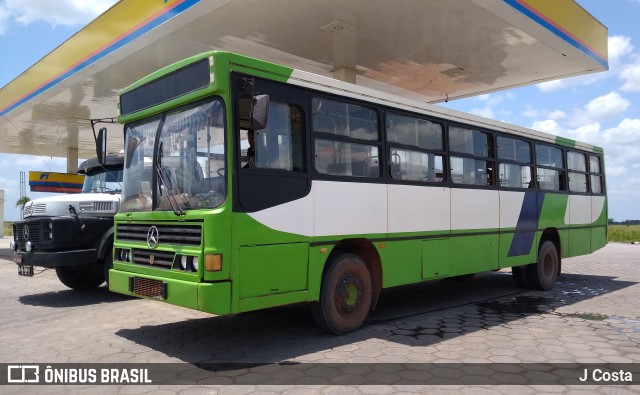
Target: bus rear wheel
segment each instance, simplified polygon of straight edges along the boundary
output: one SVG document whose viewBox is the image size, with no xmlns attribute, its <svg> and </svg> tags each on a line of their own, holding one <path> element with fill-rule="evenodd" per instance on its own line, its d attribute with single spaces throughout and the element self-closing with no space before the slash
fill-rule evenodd
<svg viewBox="0 0 640 395">
<path fill-rule="evenodd" d="M 554 286 L 559 272 L 559 258 L 555 244 L 552 242 L 547 240 L 542 243 L 539 250 L 537 262 L 526 267 L 526 275 L 528 284 L 532 288 L 547 291 L 551 290 Z"/>
<path fill-rule="evenodd" d="M 103 266 L 99 264 L 93 264 L 89 265 L 67 266 L 56 268 L 56 273 L 60 281 L 66 286 L 72 289 L 80 291 L 85 291 L 94 289 L 100 286 L 104 281 Z"/>
<path fill-rule="evenodd" d="M 348 253 L 340 255 L 333 259 L 322 281 L 319 301 L 312 305 L 312 313 L 317 324 L 325 331 L 341 335 L 357 330 L 363 325 L 371 307 L 372 299 L 372 282 L 370 273 L 363 259 L 357 255 Z"/>
</svg>

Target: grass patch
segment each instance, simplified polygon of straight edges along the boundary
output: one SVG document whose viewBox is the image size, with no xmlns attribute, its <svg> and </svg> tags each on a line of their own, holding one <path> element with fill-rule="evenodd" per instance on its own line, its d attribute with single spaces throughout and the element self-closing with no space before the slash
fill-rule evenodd
<svg viewBox="0 0 640 395">
<path fill-rule="evenodd" d="M 603 321 L 610 317 L 604 315 L 592 313 L 574 313 L 570 315 L 577 318 L 586 319 L 584 320 Z"/>
<path fill-rule="evenodd" d="M 635 242 L 640 242 L 640 225 L 609 225 L 608 230 L 608 240 L 611 242 L 624 242 L 628 243 Z"/>
<path fill-rule="evenodd" d="M 3 230 L 3 235 L 5 238 L 8 237 L 13 236 L 13 232 L 12 225 L 13 222 L 9 222 L 5 221 L 4 223 Z"/>
</svg>

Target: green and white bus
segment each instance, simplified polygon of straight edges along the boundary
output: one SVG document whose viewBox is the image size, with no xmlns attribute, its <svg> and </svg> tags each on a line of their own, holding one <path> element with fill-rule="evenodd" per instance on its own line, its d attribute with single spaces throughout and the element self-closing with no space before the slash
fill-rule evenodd
<svg viewBox="0 0 640 395">
<path fill-rule="evenodd" d="M 602 148 L 414 101 L 232 53 L 215 51 L 194 56 L 155 72 L 123 90 L 119 96 L 119 121 L 124 123 L 125 163 L 121 210 L 115 217 L 114 263 L 109 282 L 110 290 L 221 315 L 232 314 L 300 302 L 310 302 L 315 320 L 326 331 L 341 334 L 358 329 L 375 306 L 382 288 L 511 267 L 518 286 L 551 290 L 561 270 L 561 258 L 590 253 L 604 246 L 607 240 L 607 214 Z"/>
</svg>

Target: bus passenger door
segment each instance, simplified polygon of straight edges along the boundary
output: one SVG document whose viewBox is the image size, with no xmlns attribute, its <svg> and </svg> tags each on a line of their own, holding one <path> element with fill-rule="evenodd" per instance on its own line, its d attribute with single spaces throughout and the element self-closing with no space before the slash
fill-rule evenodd
<svg viewBox="0 0 640 395">
<path fill-rule="evenodd" d="M 311 182 L 307 169 L 305 104 L 304 97 L 295 87 L 233 73 L 232 78 L 235 128 L 233 135 L 233 149 L 235 157 L 233 163 L 233 239 L 234 258 L 232 271 L 234 275 L 232 287 L 234 311 L 245 311 L 307 300 L 308 257 L 309 239 L 312 233 L 313 206 L 310 194 Z M 269 113 L 267 122 L 264 128 L 251 131 L 247 116 L 251 111 L 252 98 L 258 95 L 269 95 Z"/>
</svg>

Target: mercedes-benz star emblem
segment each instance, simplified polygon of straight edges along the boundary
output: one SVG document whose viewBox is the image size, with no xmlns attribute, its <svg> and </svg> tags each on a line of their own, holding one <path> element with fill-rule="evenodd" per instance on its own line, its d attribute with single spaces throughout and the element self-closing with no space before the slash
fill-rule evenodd
<svg viewBox="0 0 640 395">
<path fill-rule="evenodd" d="M 29 229 L 27 225 L 26 224 L 23 228 L 23 235 L 25 240 L 28 240 L 29 238 Z"/>
<path fill-rule="evenodd" d="M 151 226 L 149 229 L 147 236 L 147 244 L 150 249 L 152 249 L 156 248 L 159 242 L 159 232 L 156 226 Z"/>
</svg>

